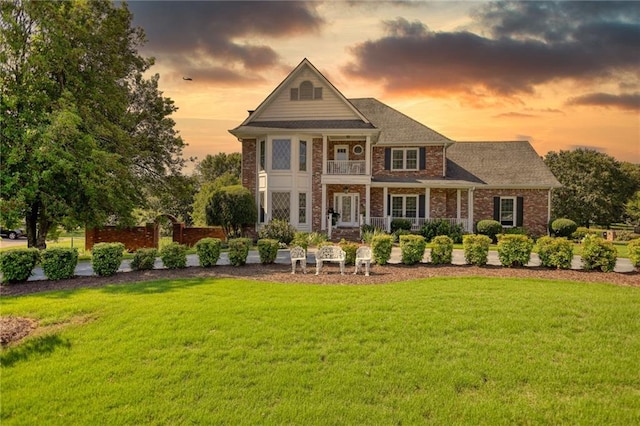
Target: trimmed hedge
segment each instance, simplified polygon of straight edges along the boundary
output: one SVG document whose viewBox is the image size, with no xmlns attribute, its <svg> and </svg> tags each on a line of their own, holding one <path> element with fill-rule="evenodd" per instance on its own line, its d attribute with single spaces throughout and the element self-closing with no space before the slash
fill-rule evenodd
<svg viewBox="0 0 640 426">
<path fill-rule="evenodd" d="M 633 266 L 640 269 L 640 237 L 639 239 L 631 240 L 627 245 L 629 254 L 629 258 Z"/>
<path fill-rule="evenodd" d="M 345 265 L 355 265 L 356 252 L 359 246 L 357 243 L 349 242 L 343 239 L 338 244 L 345 252 Z"/>
<path fill-rule="evenodd" d="M 391 232 L 394 233 L 399 230 L 411 231 L 412 224 L 410 220 L 401 218 L 394 218 L 396 219 L 392 219 L 390 226 L 391 228 Z"/>
<path fill-rule="evenodd" d="M 240 266 L 245 265 L 249 250 L 252 242 L 249 238 L 236 238 L 228 240 L 229 248 L 229 253 L 228 253 L 230 264 L 234 266 Z"/>
<path fill-rule="evenodd" d="M 556 238 L 545 236 L 538 239 L 536 245 L 536 250 L 541 262 L 541 266 L 545 267 L 563 269 L 570 269 L 574 252 L 574 244 L 565 238 Z"/>
<path fill-rule="evenodd" d="M 433 238 L 431 244 L 432 244 L 431 253 L 431 264 L 450 264 L 452 261 L 452 256 L 454 243 L 453 239 L 448 236 L 444 235 L 440 235 Z"/>
<path fill-rule="evenodd" d="M 75 270 L 78 263 L 78 250 L 75 248 L 52 248 L 44 250 L 41 254 L 41 264 L 46 277 L 51 280 L 56 280 L 72 278 L 75 274 Z"/>
<path fill-rule="evenodd" d="M 595 235 L 587 235 L 583 241 L 582 259 L 583 263 L 583 269 L 588 271 L 593 270 L 600 270 L 604 272 L 611 272 L 614 270 L 617 258 L 617 251 L 612 242 L 604 240 L 603 238 Z"/>
<path fill-rule="evenodd" d="M 26 281 L 31 275 L 33 270 L 40 258 L 40 253 L 38 249 L 34 248 L 29 248 L 25 249 L 19 249 L 7 251 L 0 253 L 0 270 L 3 274 L 3 283 L 17 283 Z"/>
<path fill-rule="evenodd" d="M 260 262 L 263 264 L 270 264 L 274 263 L 278 253 L 279 241 L 274 239 L 261 239 L 257 241 L 257 246 L 259 254 Z"/>
<path fill-rule="evenodd" d="M 499 236 L 497 246 L 499 259 L 501 264 L 508 267 L 519 266 L 524 266 L 529 262 L 534 243 L 532 239 L 525 235 L 517 234 L 505 234 Z"/>
<path fill-rule="evenodd" d="M 493 220 L 480 220 L 476 225 L 476 229 L 478 234 L 484 235 L 489 237 L 493 242 L 497 242 L 497 235 L 502 232 L 502 226 L 499 221 Z"/>
<path fill-rule="evenodd" d="M 556 237 L 569 237 L 577 230 L 578 226 L 573 220 L 565 218 L 558 218 L 552 222 L 551 226 L 551 230 Z"/>
<path fill-rule="evenodd" d="M 477 235 L 465 235 L 463 238 L 463 245 L 465 261 L 470 264 L 479 266 L 483 266 L 487 264 L 489 247 L 491 243 L 491 238 L 485 235 Z"/>
<path fill-rule="evenodd" d="M 393 236 L 386 234 L 380 234 L 374 236 L 371 241 L 371 244 L 373 259 L 376 263 L 380 265 L 384 265 L 388 262 L 390 258 L 393 245 Z"/>
<path fill-rule="evenodd" d="M 203 238 L 198 241 L 195 246 L 199 261 L 200 267 L 212 267 L 216 265 L 219 259 L 221 251 L 222 241 L 217 238 Z"/>
<path fill-rule="evenodd" d="M 154 268 L 155 260 L 158 254 L 158 250 L 154 248 L 141 248 L 136 251 L 132 260 L 131 265 L 132 270 L 151 270 Z"/>
<path fill-rule="evenodd" d="M 400 245 L 402 262 L 407 265 L 412 265 L 418 263 L 423 259 L 426 246 L 426 242 L 424 237 L 420 235 L 402 235 L 400 238 Z"/>
<path fill-rule="evenodd" d="M 121 264 L 123 257 L 123 252 L 125 248 L 124 244 L 117 242 L 115 243 L 99 243 L 94 245 L 92 249 L 92 267 L 94 272 L 99 276 L 110 276 L 115 274 L 118 270 Z"/>
<path fill-rule="evenodd" d="M 186 268 L 187 264 L 187 246 L 180 244 L 176 242 L 171 242 L 162 248 L 159 253 L 163 263 L 166 268 L 171 269 L 179 269 Z"/>
</svg>

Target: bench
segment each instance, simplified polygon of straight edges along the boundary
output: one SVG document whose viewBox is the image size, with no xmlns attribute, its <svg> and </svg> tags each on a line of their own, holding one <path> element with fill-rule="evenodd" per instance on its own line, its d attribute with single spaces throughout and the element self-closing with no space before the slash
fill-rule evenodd
<svg viewBox="0 0 640 426">
<path fill-rule="evenodd" d="M 354 275 L 357 274 L 362 265 L 366 266 L 365 267 L 365 276 L 369 276 L 370 265 L 372 258 L 372 253 L 370 247 L 362 246 L 357 249 L 355 259 L 355 270 Z"/>
<path fill-rule="evenodd" d="M 316 260 L 316 275 L 320 275 L 319 274 L 322 268 L 324 262 L 330 262 L 339 263 L 340 267 L 340 271 L 343 276 L 344 272 L 344 269 L 346 254 L 340 247 L 336 246 L 323 246 L 318 249 L 315 254 Z"/>
<path fill-rule="evenodd" d="M 290 253 L 292 268 L 292 274 L 295 274 L 296 266 L 299 261 L 301 267 L 304 274 L 306 274 L 306 252 L 301 246 L 295 246 L 290 249 Z"/>
</svg>

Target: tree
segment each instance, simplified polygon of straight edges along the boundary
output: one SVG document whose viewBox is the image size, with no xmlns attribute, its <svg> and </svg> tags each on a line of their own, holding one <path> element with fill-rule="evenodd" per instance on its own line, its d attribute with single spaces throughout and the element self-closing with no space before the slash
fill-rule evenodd
<svg viewBox="0 0 640 426">
<path fill-rule="evenodd" d="M 625 205 L 625 212 L 626 218 L 628 222 L 635 226 L 640 226 L 640 191 L 637 191 L 627 202 Z"/>
<path fill-rule="evenodd" d="M 240 181 L 239 177 L 229 171 L 212 181 L 202 183 L 198 192 L 194 195 L 191 214 L 192 223 L 198 226 L 204 226 L 207 224 L 206 213 L 206 209 L 214 193 L 221 188 L 226 186 L 239 185 Z"/>
<path fill-rule="evenodd" d="M 240 178 L 241 174 L 241 162 L 242 158 L 240 153 L 234 153 L 228 154 L 224 153 L 220 153 L 215 155 L 208 154 L 205 158 L 198 163 L 195 169 L 195 174 L 201 183 L 207 182 L 211 182 L 226 174 L 231 174 Z"/>
<path fill-rule="evenodd" d="M 146 195 L 153 194 L 168 176 L 179 175 L 183 162 L 181 155 L 184 144 L 174 129 L 174 122 L 169 117 L 177 108 L 157 90 L 158 74 L 146 80 L 143 76 L 154 61 L 140 57 L 137 51 L 145 39 L 141 29 L 131 27 L 132 16 L 125 5 L 99 1 L 37 2 L 15 0 L 0 2 L 0 64 L 1 100 L 0 198 L 3 211 L 24 217 L 29 246 L 43 248 L 50 229 L 60 224 L 103 225 L 107 220 L 127 224 L 135 207 L 145 205 Z"/>
<path fill-rule="evenodd" d="M 580 225 L 588 227 L 593 224 L 609 225 L 622 219 L 624 211 L 624 204 L 634 192 L 634 186 L 622 170 L 620 163 L 610 156 L 593 150 L 583 149 L 577 149 L 572 151 L 549 152 L 543 160 L 563 186 L 553 192 L 552 203 L 552 216 L 557 218 L 564 217 L 571 219 Z"/>
<path fill-rule="evenodd" d="M 249 190 L 240 185 L 229 186 L 223 187 L 214 192 L 206 209 L 206 215 L 207 225 L 217 225 L 222 227 L 228 237 L 235 236 L 240 236 L 242 227 L 246 225 L 251 225 L 255 223 L 257 219 L 257 211 L 255 202 Z"/>
</svg>

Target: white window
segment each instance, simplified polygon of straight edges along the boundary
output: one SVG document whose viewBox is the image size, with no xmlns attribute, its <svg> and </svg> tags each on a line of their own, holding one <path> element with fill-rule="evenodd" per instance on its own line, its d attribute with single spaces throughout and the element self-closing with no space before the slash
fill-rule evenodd
<svg viewBox="0 0 640 426">
<path fill-rule="evenodd" d="M 418 195 L 397 195 L 395 196 L 391 196 L 391 211 L 392 217 L 405 218 L 417 218 L 418 214 Z"/>
<path fill-rule="evenodd" d="M 396 149 L 391 149 L 391 170 L 418 170 L 418 148 L 401 148 Z"/>
<path fill-rule="evenodd" d="M 298 223 L 301 224 L 306 224 L 307 220 L 307 194 L 305 193 L 299 193 L 298 206 Z"/>
<path fill-rule="evenodd" d="M 259 144 L 259 159 L 260 169 L 261 171 L 265 170 L 266 156 L 266 142 L 262 139 Z"/>
<path fill-rule="evenodd" d="M 274 139 L 272 142 L 272 160 L 271 164 L 272 170 L 290 170 L 291 166 L 291 139 Z"/>
<path fill-rule="evenodd" d="M 278 219 L 288 221 L 290 221 L 290 192 L 272 192 L 271 215 L 271 219 Z"/>
<path fill-rule="evenodd" d="M 321 100 L 323 96 L 323 87 L 314 87 L 312 81 L 305 80 L 297 87 L 290 88 L 290 101 L 307 100 Z"/>
<path fill-rule="evenodd" d="M 299 171 L 306 171 L 307 169 L 307 142 L 303 140 L 299 140 Z"/>
<path fill-rule="evenodd" d="M 507 227 L 511 227 L 515 226 L 516 222 L 516 197 L 501 197 L 500 202 L 500 222 L 503 226 Z"/>
</svg>

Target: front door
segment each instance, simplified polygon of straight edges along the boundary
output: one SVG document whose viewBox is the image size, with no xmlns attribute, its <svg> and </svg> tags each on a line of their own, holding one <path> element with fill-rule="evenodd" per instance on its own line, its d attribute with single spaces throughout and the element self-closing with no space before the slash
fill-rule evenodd
<svg viewBox="0 0 640 426">
<path fill-rule="evenodd" d="M 339 215 L 337 219 L 337 226 L 350 227 L 354 227 L 359 225 L 359 195 L 357 194 L 340 193 L 335 195 L 334 200 L 334 204 Z"/>
</svg>

